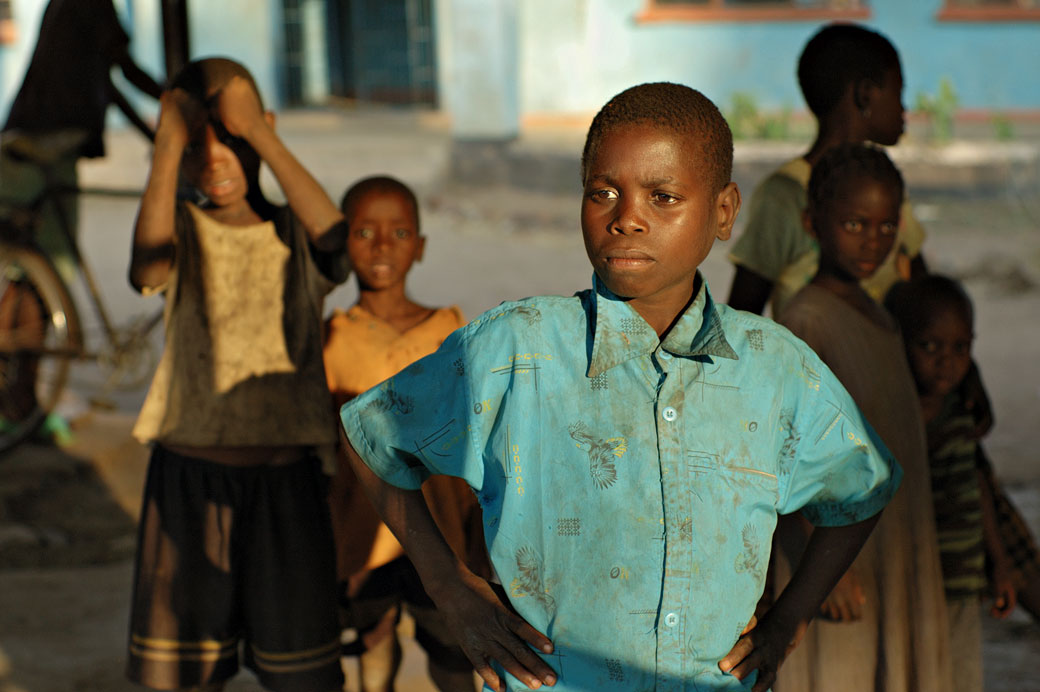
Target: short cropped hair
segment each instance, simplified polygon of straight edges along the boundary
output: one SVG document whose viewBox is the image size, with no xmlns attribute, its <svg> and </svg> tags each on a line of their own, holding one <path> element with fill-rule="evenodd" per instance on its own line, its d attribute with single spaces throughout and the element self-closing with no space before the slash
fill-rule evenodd
<svg viewBox="0 0 1040 692">
<path fill-rule="evenodd" d="M 808 189 L 808 208 L 814 216 L 827 208 L 829 202 L 836 199 L 847 183 L 857 177 L 864 177 L 892 187 L 901 202 L 904 194 L 904 183 L 902 175 L 884 151 L 876 146 L 863 143 L 854 143 L 841 145 L 828 149 L 812 169 Z"/>
<path fill-rule="evenodd" d="M 419 225 L 419 207 L 416 195 L 406 184 L 395 178 L 388 176 L 373 176 L 362 179 L 351 186 L 344 194 L 339 207 L 349 223 L 357 205 L 364 196 L 370 193 L 378 193 L 382 194 L 397 193 L 401 195 L 406 199 L 412 210 L 417 229 Z"/>
<path fill-rule="evenodd" d="M 233 77 L 238 76 L 247 80 L 262 103 L 261 95 L 253 77 L 247 68 L 232 59 L 224 57 L 211 57 L 194 60 L 185 65 L 175 77 L 171 83 L 171 88 L 181 88 L 191 96 L 205 103 Z"/>
<path fill-rule="evenodd" d="M 648 123 L 669 129 L 679 135 L 688 137 L 699 147 L 702 159 L 708 165 L 709 179 L 715 193 L 719 191 L 731 180 L 733 153 L 732 133 L 726 121 L 713 102 L 698 91 L 686 86 L 672 83 L 661 82 L 637 85 L 618 94 L 608 101 L 596 115 L 588 131 L 581 160 L 581 174 L 583 183 L 587 177 L 589 168 L 605 135 L 619 128 L 630 125 Z"/>
<path fill-rule="evenodd" d="M 960 282 L 950 277 L 936 274 L 931 274 L 897 284 L 890 289 L 884 301 L 885 306 L 899 324 L 905 337 L 911 338 L 932 324 L 933 319 L 943 311 L 951 308 L 960 312 L 969 326 L 973 326 L 974 316 L 972 301 Z"/>
<path fill-rule="evenodd" d="M 807 105 L 817 118 L 827 116 L 840 101 L 849 85 L 865 79 L 879 85 L 883 83 L 886 71 L 892 68 L 900 68 L 899 55 L 893 44 L 881 34 L 856 24 L 831 24 L 818 31 L 806 44 L 799 59 L 797 73 L 799 84 Z"/>
</svg>

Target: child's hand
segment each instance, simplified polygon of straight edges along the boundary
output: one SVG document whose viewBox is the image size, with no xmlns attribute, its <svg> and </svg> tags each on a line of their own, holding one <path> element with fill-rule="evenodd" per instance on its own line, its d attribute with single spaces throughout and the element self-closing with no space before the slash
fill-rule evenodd
<svg viewBox="0 0 1040 692">
<path fill-rule="evenodd" d="M 435 600 L 452 628 L 459 635 L 459 644 L 473 665 L 475 670 L 492 689 L 505 691 L 505 684 L 489 663 L 495 659 L 511 674 L 532 689 L 537 689 L 543 684 L 550 686 L 556 683 L 556 675 L 550 667 L 532 651 L 531 646 L 546 654 L 553 652 L 552 642 L 504 605 L 485 579 L 470 574 L 439 593 Z"/>
<path fill-rule="evenodd" d="M 787 656 L 797 645 L 806 631 L 808 623 L 803 622 L 791 627 L 770 617 L 768 612 L 759 624 L 754 614 L 741 636 L 728 654 L 718 663 L 720 670 L 742 680 L 754 671 L 758 669 L 758 676 L 751 692 L 767 692 L 775 681 L 780 665 Z"/>
<path fill-rule="evenodd" d="M 240 76 L 236 75 L 225 84 L 218 94 L 215 106 L 216 115 L 223 124 L 229 134 L 248 140 L 251 133 L 259 126 L 266 126 L 263 110 L 258 95 L 249 81 Z"/>
<path fill-rule="evenodd" d="M 201 105 L 180 88 L 164 91 L 160 97 L 160 113 L 156 133 L 156 147 L 165 144 L 182 150 L 189 142 L 192 131 L 203 117 Z"/>
<path fill-rule="evenodd" d="M 1014 610 L 1017 603 L 1017 594 L 1011 574 L 1010 565 L 1006 562 L 995 562 L 992 569 L 992 579 L 994 594 L 993 604 L 991 608 L 991 615 L 995 618 L 1004 619 Z"/>
<path fill-rule="evenodd" d="M 831 620 L 841 622 L 850 622 L 859 620 L 862 616 L 862 608 L 866 601 L 865 594 L 859 579 L 854 570 L 849 569 L 842 577 L 820 607 L 820 615 Z"/>
</svg>

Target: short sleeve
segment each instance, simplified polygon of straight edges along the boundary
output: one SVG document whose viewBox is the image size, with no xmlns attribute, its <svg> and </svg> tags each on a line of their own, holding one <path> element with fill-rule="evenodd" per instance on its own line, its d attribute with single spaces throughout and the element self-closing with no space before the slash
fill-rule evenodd
<svg viewBox="0 0 1040 692">
<path fill-rule="evenodd" d="M 802 225 L 802 213 L 806 203 L 806 193 L 801 184 L 789 176 L 775 172 L 755 189 L 750 200 L 748 222 L 742 234 L 735 243 L 730 254 L 731 261 L 756 273 L 773 282 L 777 281 L 786 267 L 813 249 L 812 239 L 805 231 Z"/>
<path fill-rule="evenodd" d="M 797 348 L 801 371 L 796 379 L 796 398 L 785 402 L 786 407 L 781 417 L 780 428 L 784 438 L 780 461 L 780 500 L 778 511 L 783 514 L 800 510 L 814 524 L 820 526 L 841 526 L 861 521 L 876 514 L 888 503 L 898 487 L 903 471 L 883 442 L 866 420 L 846 390 L 825 364 L 804 344 L 792 341 L 793 346 Z"/>
<path fill-rule="evenodd" d="M 478 339 L 480 347 L 474 348 L 474 328 L 470 325 L 452 333 L 436 352 L 414 363 L 384 382 L 347 403 L 340 410 L 341 421 L 348 439 L 368 466 L 387 483 L 407 489 L 418 489 L 424 480 L 434 473 L 463 478 L 473 489 L 481 489 L 483 482 L 481 440 L 487 437 L 488 416 L 480 417 L 474 409 L 471 373 L 480 371 L 481 351 L 496 351 L 494 344 Z M 481 401 L 503 396 L 504 391 L 488 391 L 486 382 L 481 385 Z"/>
</svg>

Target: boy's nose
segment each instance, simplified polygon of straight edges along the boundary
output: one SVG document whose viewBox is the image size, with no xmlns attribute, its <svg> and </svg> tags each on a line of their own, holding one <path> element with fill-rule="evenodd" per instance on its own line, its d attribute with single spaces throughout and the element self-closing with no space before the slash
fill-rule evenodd
<svg viewBox="0 0 1040 692">
<path fill-rule="evenodd" d="M 203 150 L 207 165 L 212 165 L 220 160 L 223 156 L 223 151 L 224 145 L 220 140 L 214 128 L 211 124 L 206 124 L 203 139 Z"/>
<path fill-rule="evenodd" d="M 643 232 L 647 229 L 638 205 L 634 200 L 625 200 L 623 197 L 618 203 L 616 207 L 616 214 L 611 224 L 610 232 L 625 234 Z"/>
</svg>

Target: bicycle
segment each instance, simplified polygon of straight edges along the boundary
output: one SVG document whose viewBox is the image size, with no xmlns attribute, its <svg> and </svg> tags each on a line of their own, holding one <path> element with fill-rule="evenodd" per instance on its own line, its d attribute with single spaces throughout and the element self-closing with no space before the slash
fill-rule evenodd
<svg viewBox="0 0 1040 692">
<path fill-rule="evenodd" d="M 113 323 L 90 265 L 81 252 L 63 202 L 69 195 L 92 195 L 140 198 L 140 190 L 69 187 L 55 182 L 48 168 L 48 158 L 39 154 L 29 157 L 20 151 L 20 159 L 39 166 L 44 175 L 44 186 L 32 202 L 11 204 L 4 210 L 0 199 L 0 453 L 9 450 L 33 434 L 57 406 L 66 385 L 72 361 L 94 361 L 108 372 L 102 391 L 138 388 L 153 371 L 159 355 L 150 334 L 162 320 L 163 309 L 119 327 Z M 89 349 L 80 312 L 68 285 L 36 243 L 37 231 L 48 208 L 55 213 L 56 227 L 68 243 L 75 265 L 100 324 L 103 337 L 99 349 Z"/>
</svg>

